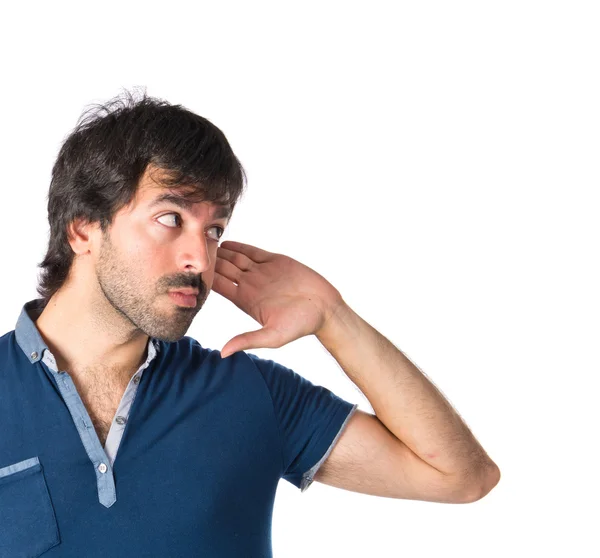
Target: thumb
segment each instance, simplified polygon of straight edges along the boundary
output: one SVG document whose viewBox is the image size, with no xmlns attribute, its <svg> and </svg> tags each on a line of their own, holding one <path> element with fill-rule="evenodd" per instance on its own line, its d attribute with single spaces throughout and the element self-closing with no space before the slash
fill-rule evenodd
<svg viewBox="0 0 600 558">
<path fill-rule="evenodd" d="M 254 331 L 244 333 L 236 336 L 227 342 L 220 351 L 221 358 L 225 358 L 236 352 L 248 349 L 263 348 L 279 348 L 278 331 L 267 328 L 262 328 Z"/>
</svg>

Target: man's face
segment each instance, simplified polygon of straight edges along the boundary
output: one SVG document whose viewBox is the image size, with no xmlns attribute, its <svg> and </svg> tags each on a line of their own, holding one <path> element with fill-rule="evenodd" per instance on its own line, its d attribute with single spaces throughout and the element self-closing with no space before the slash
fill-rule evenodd
<svg viewBox="0 0 600 558">
<path fill-rule="evenodd" d="M 194 318 L 202 307 L 212 287 L 219 240 L 228 222 L 228 217 L 219 214 L 220 206 L 206 202 L 192 203 L 190 208 L 184 208 L 169 200 L 154 204 L 158 197 L 184 191 L 180 188 L 170 190 L 153 182 L 146 173 L 142 179 L 136 196 L 131 204 L 118 212 L 107 234 L 103 235 L 96 268 L 99 285 L 108 302 L 134 325 L 147 335 L 172 343 L 184 336 Z M 198 291 L 196 307 L 186 306 L 171 297 L 167 291 L 181 288 L 191 288 Z"/>
</svg>

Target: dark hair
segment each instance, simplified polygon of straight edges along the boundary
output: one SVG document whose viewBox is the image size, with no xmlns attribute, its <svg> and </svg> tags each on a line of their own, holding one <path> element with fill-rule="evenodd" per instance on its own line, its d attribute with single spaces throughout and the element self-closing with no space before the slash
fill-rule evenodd
<svg viewBox="0 0 600 558">
<path fill-rule="evenodd" d="M 139 101 L 128 90 L 104 104 L 95 104 L 83 112 L 74 129 L 64 141 L 52 170 L 52 177 L 48 195 L 48 216 L 50 227 L 49 245 L 43 261 L 37 265 L 43 270 L 39 275 L 37 291 L 46 303 L 68 278 L 74 257 L 74 253 L 68 241 L 67 227 L 77 217 L 91 223 L 98 222 L 104 234 L 111 224 L 115 213 L 132 201 L 137 191 L 139 181 L 150 164 L 162 170 L 160 184 L 168 188 L 186 185 L 185 197 L 228 206 L 232 212 L 243 193 L 247 180 L 245 170 L 233 152 L 223 132 L 209 121 L 179 105 L 173 105 L 163 100 L 147 96 L 144 90 Z"/>
</svg>

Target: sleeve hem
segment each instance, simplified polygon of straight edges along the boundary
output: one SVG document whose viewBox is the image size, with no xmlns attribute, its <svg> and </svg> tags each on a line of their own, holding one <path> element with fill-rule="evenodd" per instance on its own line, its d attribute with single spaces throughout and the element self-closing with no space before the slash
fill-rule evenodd
<svg viewBox="0 0 600 558">
<path fill-rule="evenodd" d="M 327 459 L 345 428 L 349 420 L 355 412 L 359 404 L 354 404 L 350 410 L 332 442 L 327 450 L 318 462 L 306 472 L 302 476 L 300 488 L 301 492 L 302 493 L 306 491 L 314 481 L 314 476 L 326 459 Z"/>
</svg>

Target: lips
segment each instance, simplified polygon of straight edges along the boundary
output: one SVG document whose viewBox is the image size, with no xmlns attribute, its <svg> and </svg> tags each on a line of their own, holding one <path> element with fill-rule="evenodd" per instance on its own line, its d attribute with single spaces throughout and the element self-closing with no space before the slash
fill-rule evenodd
<svg viewBox="0 0 600 558">
<path fill-rule="evenodd" d="M 196 296 L 198 296 L 199 292 L 198 290 L 189 288 L 185 288 L 183 289 L 172 290 L 168 292 L 177 293 L 189 296 L 191 295 Z"/>
<path fill-rule="evenodd" d="M 169 291 L 169 297 L 180 306 L 195 307 L 198 303 L 198 297 L 196 294 L 186 295 L 179 291 Z"/>
</svg>

